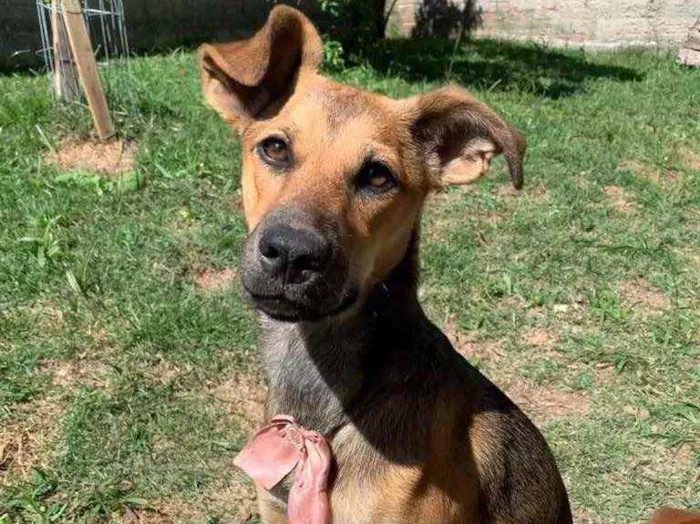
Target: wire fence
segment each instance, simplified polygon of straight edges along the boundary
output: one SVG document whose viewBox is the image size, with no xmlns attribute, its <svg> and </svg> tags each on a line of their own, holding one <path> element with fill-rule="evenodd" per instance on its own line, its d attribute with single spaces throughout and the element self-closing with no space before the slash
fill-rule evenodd
<svg viewBox="0 0 700 524">
<path fill-rule="evenodd" d="M 129 86 L 120 85 L 132 78 L 129 71 L 129 61 L 130 51 L 122 0 L 82 0 L 82 13 L 89 33 L 105 91 L 109 99 L 109 93 L 118 89 L 122 94 L 129 91 Z M 52 91 L 57 98 L 81 103 L 82 97 L 78 88 L 79 80 L 73 57 L 67 46 L 62 4 L 61 0 L 36 0 L 36 4 L 41 40 L 41 48 L 36 52 L 42 59 L 52 81 Z M 118 75 L 111 72 L 116 69 L 120 70 Z M 131 110 L 134 106 L 133 96 L 131 98 Z M 61 48 L 61 42 L 66 43 L 66 48 Z"/>
</svg>

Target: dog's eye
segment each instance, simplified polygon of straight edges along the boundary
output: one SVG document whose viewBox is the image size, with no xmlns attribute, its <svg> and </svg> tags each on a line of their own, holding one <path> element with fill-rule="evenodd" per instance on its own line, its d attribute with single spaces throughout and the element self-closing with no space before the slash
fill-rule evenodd
<svg viewBox="0 0 700 524">
<path fill-rule="evenodd" d="M 258 148 L 259 153 L 263 160 L 275 167 L 286 167 L 290 162 L 290 154 L 289 149 L 284 140 L 274 137 L 270 137 L 261 142 Z"/>
<path fill-rule="evenodd" d="M 397 183 L 390 169 L 382 163 L 378 162 L 369 162 L 364 165 L 359 174 L 357 180 L 357 185 L 359 190 L 368 190 L 377 193 L 382 193 L 396 187 Z"/>
</svg>

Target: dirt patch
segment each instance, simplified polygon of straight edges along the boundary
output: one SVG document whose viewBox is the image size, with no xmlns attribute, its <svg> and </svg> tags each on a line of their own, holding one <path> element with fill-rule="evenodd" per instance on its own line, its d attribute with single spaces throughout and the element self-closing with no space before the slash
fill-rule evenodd
<svg viewBox="0 0 700 524">
<path fill-rule="evenodd" d="M 502 198 L 511 198 L 516 196 L 521 192 L 515 189 L 510 183 L 505 183 L 498 186 L 493 189 L 493 194 L 494 194 Z"/>
<path fill-rule="evenodd" d="M 200 272 L 196 275 L 195 280 L 197 287 L 205 291 L 214 292 L 228 289 L 237 277 L 236 271 L 230 268 L 219 269 L 221 270 L 209 269 Z"/>
<path fill-rule="evenodd" d="M 604 524 L 604 521 L 596 516 L 588 509 L 574 506 L 572 509 L 574 518 L 574 522 L 578 524 Z"/>
<path fill-rule="evenodd" d="M 264 407 L 267 393 L 267 389 L 262 378 L 257 374 L 236 372 L 212 388 L 211 394 L 218 400 L 228 407 L 229 412 L 241 418 L 249 431 L 259 428 L 264 420 Z"/>
<path fill-rule="evenodd" d="M 648 420 L 650 416 L 649 411 L 645 408 L 635 406 L 631 405 L 625 405 L 622 410 L 626 414 L 636 419 L 641 421 Z"/>
<path fill-rule="evenodd" d="M 40 371 L 50 374 L 52 385 L 63 388 L 74 388 L 80 386 L 85 386 L 95 388 L 105 387 L 108 385 L 110 369 L 105 363 L 95 360 L 86 359 L 82 360 L 66 361 L 46 360 L 41 362 L 39 366 Z"/>
<path fill-rule="evenodd" d="M 686 442 L 668 450 L 667 449 L 666 456 L 671 464 L 676 464 L 682 467 L 689 468 L 694 467 L 696 450 L 692 444 Z"/>
<path fill-rule="evenodd" d="M 622 187 L 614 185 L 605 186 L 604 190 L 608 198 L 615 209 L 624 213 L 628 213 L 632 211 L 636 208 L 636 204 L 629 199 L 625 191 Z"/>
<path fill-rule="evenodd" d="M 646 278 L 639 278 L 632 281 L 622 283 L 619 288 L 625 306 L 630 309 L 638 312 L 642 314 L 657 314 L 669 308 L 670 304 L 669 298 L 659 291 L 653 288 Z"/>
<path fill-rule="evenodd" d="M 448 218 L 436 217 L 431 217 L 425 221 L 422 236 L 424 233 L 426 238 L 432 241 L 437 242 L 444 240 L 444 236 L 450 230 L 451 222 Z"/>
<path fill-rule="evenodd" d="M 684 150 L 681 154 L 682 161 L 686 168 L 693 170 L 700 171 L 700 154 L 690 150 Z"/>
<path fill-rule="evenodd" d="M 150 368 L 148 374 L 151 379 L 155 383 L 163 385 L 168 385 L 176 382 L 179 378 L 193 370 L 191 366 L 187 364 L 176 364 L 172 362 L 162 360 Z"/>
<path fill-rule="evenodd" d="M 448 188 L 440 189 L 430 192 L 428 199 L 428 205 L 432 202 L 436 203 L 455 202 L 459 201 L 462 195 L 466 193 L 473 193 L 478 189 L 473 185 L 462 185 L 460 186 L 451 186 Z"/>
<path fill-rule="evenodd" d="M 556 337 L 552 336 L 545 328 L 536 328 L 527 331 L 523 334 L 522 339 L 524 343 L 531 346 L 540 347 L 551 350 L 556 342 L 557 341 Z"/>
<path fill-rule="evenodd" d="M 552 422 L 572 417 L 584 417 L 590 414 L 590 399 L 587 393 L 583 392 L 568 391 L 541 386 L 537 387 L 530 385 L 521 379 L 516 379 L 503 389 L 512 400 L 540 427 L 545 426 Z"/>
<path fill-rule="evenodd" d="M 558 341 L 558 337 L 557 337 L 544 328 L 533 328 L 522 333 L 521 340 L 525 345 L 537 348 L 539 354 L 543 354 L 552 359 L 557 360 L 561 358 L 561 354 L 554 348 Z"/>
<path fill-rule="evenodd" d="M 549 201 L 550 197 L 549 193 L 544 185 L 540 184 L 531 189 L 528 193 L 531 200 L 540 201 L 540 202 L 545 201 Z"/>
<path fill-rule="evenodd" d="M 9 477 L 27 478 L 32 468 L 46 468 L 53 457 L 47 451 L 47 447 L 57 438 L 60 427 L 60 420 L 67 410 L 67 406 L 63 403 L 56 399 L 40 399 L 17 405 L 14 409 L 12 420 L 4 421 L 0 428 L 0 487 L 4 478 Z"/>
<path fill-rule="evenodd" d="M 52 329 L 57 329 L 62 328 L 65 324 L 65 312 L 49 304 L 44 304 L 42 305 L 35 305 L 34 307 L 30 308 L 32 312 L 38 316 L 38 327 Z"/>
<path fill-rule="evenodd" d="M 449 320 L 445 323 L 444 332 L 456 350 L 463 356 L 472 362 L 477 361 L 482 361 L 495 363 L 503 357 L 501 345 L 497 342 L 479 340 L 459 329 L 453 321 Z"/>
<path fill-rule="evenodd" d="M 111 333 L 107 330 L 103 328 L 97 328 L 90 326 L 84 331 L 93 341 L 97 345 L 102 347 L 111 343 L 113 337 Z"/>
<path fill-rule="evenodd" d="M 249 521 L 253 516 L 257 514 L 258 509 L 255 490 L 251 482 L 241 473 L 237 471 L 233 481 L 225 485 L 222 483 L 216 484 L 209 489 L 205 495 L 207 504 L 216 514 L 224 516 L 233 515 L 233 522 L 243 523 Z"/>
<path fill-rule="evenodd" d="M 501 214 L 494 212 L 485 215 L 480 221 L 487 224 L 492 225 L 497 225 L 503 222 L 504 218 Z"/>
<path fill-rule="evenodd" d="M 79 169 L 114 175 L 133 171 L 137 149 L 134 143 L 121 140 L 114 140 L 103 142 L 88 140 L 68 139 L 59 144 L 58 148 L 46 157 L 46 162 L 63 170 L 75 170 Z"/>
<path fill-rule="evenodd" d="M 678 171 L 672 170 L 665 170 L 663 171 L 651 166 L 642 163 L 636 160 L 631 160 L 624 162 L 618 166 L 618 170 L 623 170 L 631 172 L 640 177 L 658 184 L 675 183 L 680 179 L 681 175 Z"/>
<path fill-rule="evenodd" d="M 595 367 L 595 382 L 598 387 L 603 388 L 607 387 L 614 382 L 617 375 L 618 374 L 614 364 L 610 363 L 602 362 L 598 362 Z"/>
<path fill-rule="evenodd" d="M 3 311 L 3 315 L 11 319 L 17 319 L 26 316 L 31 316 L 37 331 L 49 331 L 61 329 L 65 326 L 65 312 L 49 303 L 36 303 L 30 306 L 19 306 L 14 308 L 10 308 Z"/>
<path fill-rule="evenodd" d="M 222 522 L 233 524 L 240 524 L 248 522 L 257 514 L 257 506 L 254 487 L 242 474 L 235 470 L 234 477 L 230 482 L 220 481 L 214 483 L 193 501 L 184 501 L 177 499 L 162 500 L 150 503 L 150 510 L 130 509 L 123 515 L 113 515 L 111 521 L 116 522 L 137 522 L 147 524 L 179 524 L 183 522 L 204 522 L 211 521 L 210 517 L 218 518 Z"/>
</svg>

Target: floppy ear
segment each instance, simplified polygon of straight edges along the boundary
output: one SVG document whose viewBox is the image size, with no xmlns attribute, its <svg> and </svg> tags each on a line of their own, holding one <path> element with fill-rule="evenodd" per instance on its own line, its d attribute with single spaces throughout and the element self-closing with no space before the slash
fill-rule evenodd
<svg viewBox="0 0 700 524">
<path fill-rule="evenodd" d="M 323 44 L 315 28 L 303 14 L 290 7 L 279 5 L 272 10 L 265 25 L 252 37 L 246 40 L 222 44 L 204 44 L 199 48 L 200 69 L 203 92 L 207 101 L 227 121 L 240 131 L 257 118 L 280 108 L 292 93 L 299 75 L 306 71 L 316 71 L 323 60 Z"/>
<path fill-rule="evenodd" d="M 464 89 L 455 86 L 451 86 L 429 92 L 414 99 L 412 127 L 412 135 L 421 150 L 436 185 L 469 184 L 487 174 L 491 158 L 503 153 L 507 161 L 514 187 L 519 190 L 523 184 L 523 160 L 526 148 L 525 139 L 487 106 L 474 98 Z"/>
</svg>

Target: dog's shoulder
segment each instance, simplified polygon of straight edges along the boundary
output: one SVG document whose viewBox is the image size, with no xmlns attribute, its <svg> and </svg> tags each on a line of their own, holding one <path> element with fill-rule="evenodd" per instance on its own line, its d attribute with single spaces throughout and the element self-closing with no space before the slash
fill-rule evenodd
<svg viewBox="0 0 700 524">
<path fill-rule="evenodd" d="M 456 454 L 461 453 L 467 459 L 467 467 L 477 475 L 484 513 L 492 518 L 499 514 L 505 521 L 522 522 L 534 522 L 570 523 L 571 517 L 567 495 L 551 452 L 544 438 L 532 422 L 506 394 L 456 351 L 445 335 L 434 338 L 443 366 L 442 376 L 439 380 L 441 392 L 437 410 L 452 412 L 451 418 L 445 415 L 435 423 L 444 424 L 450 418 L 454 428 L 452 446 Z"/>
</svg>

